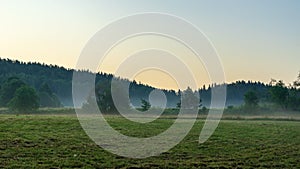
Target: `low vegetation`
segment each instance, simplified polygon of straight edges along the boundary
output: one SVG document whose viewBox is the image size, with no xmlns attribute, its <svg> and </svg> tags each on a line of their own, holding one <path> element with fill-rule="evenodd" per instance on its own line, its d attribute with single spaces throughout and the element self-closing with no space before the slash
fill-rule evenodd
<svg viewBox="0 0 300 169">
<path fill-rule="evenodd" d="M 95 144 L 84 132 L 75 116 L 71 115 L 52 116 L 46 115 L 0 115 L 0 168 L 78 168 L 82 167 L 91 168 L 260 168 L 300 168 L 300 125 L 299 121 L 246 120 L 223 120 L 211 138 L 203 144 L 198 144 L 199 133 L 204 122 L 202 119 L 198 120 L 193 128 L 186 138 L 179 144 L 169 151 L 157 156 L 144 159 L 131 159 L 117 156 L 106 151 Z M 174 119 L 170 118 L 161 118 L 147 125 L 143 126 L 133 123 L 118 116 L 106 116 L 107 119 L 114 128 L 127 135 L 146 137 L 162 131 L 169 127 L 172 123 Z"/>
</svg>

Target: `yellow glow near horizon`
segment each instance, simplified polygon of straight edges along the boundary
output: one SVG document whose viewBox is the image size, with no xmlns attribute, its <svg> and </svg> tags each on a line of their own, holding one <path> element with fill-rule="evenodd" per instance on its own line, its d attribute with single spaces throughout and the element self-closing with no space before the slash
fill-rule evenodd
<svg viewBox="0 0 300 169">
<path fill-rule="evenodd" d="M 134 78 L 135 81 L 137 82 L 141 82 L 144 84 L 149 84 L 147 85 L 158 87 L 162 89 L 177 89 L 179 88 L 175 79 L 173 78 L 168 74 L 162 71 L 161 71 L 153 69 L 149 70 L 145 70 L 137 74 Z M 155 75 L 155 78 L 152 77 Z"/>
<path fill-rule="evenodd" d="M 132 80 L 140 81 L 159 88 L 178 89 L 177 84 L 173 82 L 177 80 L 179 81 L 183 79 L 187 75 L 182 73 L 181 68 L 188 68 L 193 76 L 195 80 L 196 86 L 193 87 L 193 84 L 189 84 L 186 82 L 182 87 L 184 89 L 189 86 L 193 88 L 198 88 L 205 84 L 210 84 L 211 82 L 208 74 L 206 70 L 201 61 L 191 50 L 179 42 L 173 39 L 167 37 L 155 35 L 143 35 L 141 36 L 135 36 L 125 40 L 113 47 L 106 56 L 102 62 L 99 66 L 98 71 L 105 70 L 117 76 L 128 78 Z M 153 70 L 149 70 L 139 74 L 139 72 L 134 72 L 140 76 L 134 77 L 127 71 L 117 72 L 118 69 L 126 60 L 134 55 L 138 55 L 140 52 L 146 50 L 144 49 L 154 50 L 156 49 L 165 51 L 174 56 L 169 60 L 162 52 L 161 57 L 157 56 L 153 57 L 153 59 L 159 58 L 159 60 L 152 60 L 149 58 L 150 61 L 154 62 L 158 62 L 171 65 L 173 61 L 175 66 L 176 66 L 174 72 L 168 72 L 165 70 L 161 71 Z M 175 79 L 175 77 L 171 77 L 171 73 L 172 74 L 180 75 L 181 79 Z M 133 67 L 140 63 L 125 63 L 126 64 L 130 64 L 129 67 Z M 175 64 L 175 60 L 176 60 L 182 64 L 180 65 Z M 168 80 L 161 80 L 165 78 Z"/>
</svg>

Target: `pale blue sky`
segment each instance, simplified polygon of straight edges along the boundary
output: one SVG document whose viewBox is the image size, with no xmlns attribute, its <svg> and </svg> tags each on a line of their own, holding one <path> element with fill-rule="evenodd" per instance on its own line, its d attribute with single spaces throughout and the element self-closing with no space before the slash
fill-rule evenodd
<svg viewBox="0 0 300 169">
<path fill-rule="evenodd" d="M 223 63 L 227 81 L 233 81 L 242 79 L 257 80 L 268 82 L 270 78 L 281 79 L 288 83 L 295 79 L 300 68 L 300 0 L 254 0 L 250 1 L 226 0 L 193 1 L 175 0 L 101 0 L 0 0 L 0 57 L 16 59 L 27 61 L 35 61 L 61 65 L 68 67 L 74 67 L 81 50 L 89 39 L 99 30 L 107 24 L 119 18 L 136 13 L 147 12 L 161 12 L 176 15 L 186 19 L 195 25 L 205 33 L 215 46 Z"/>
</svg>

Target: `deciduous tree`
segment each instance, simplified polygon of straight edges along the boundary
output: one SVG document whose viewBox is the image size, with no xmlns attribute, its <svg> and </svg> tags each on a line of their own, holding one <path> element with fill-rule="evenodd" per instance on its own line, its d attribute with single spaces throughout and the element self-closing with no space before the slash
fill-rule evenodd
<svg viewBox="0 0 300 169">
<path fill-rule="evenodd" d="M 0 91 L 0 106 L 4 106 L 6 107 L 10 101 L 14 96 L 15 93 L 17 89 L 25 85 L 25 83 L 17 77 L 11 77 L 7 79 L 3 84 Z"/>
<path fill-rule="evenodd" d="M 259 102 L 259 98 L 258 98 L 256 93 L 253 91 L 251 90 L 247 92 L 247 94 L 246 92 L 244 96 L 245 106 L 249 108 L 253 108 L 257 107 Z"/>
<path fill-rule="evenodd" d="M 27 112 L 32 111 L 38 109 L 39 105 L 39 99 L 37 94 L 34 88 L 25 85 L 21 87 L 15 92 L 14 98 L 13 96 L 12 100 L 9 102 L 9 106 L 12 110 L 16 110 L 20 112 Z"/>
</svg>

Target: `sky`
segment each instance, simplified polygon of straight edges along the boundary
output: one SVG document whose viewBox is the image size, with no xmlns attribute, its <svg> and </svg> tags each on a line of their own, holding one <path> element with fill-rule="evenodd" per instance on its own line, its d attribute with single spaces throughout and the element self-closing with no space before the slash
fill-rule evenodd
<svg viewBox="0 0 300 169">
<path fill-rule="evenodd" d="M 0 0 L 0 58 L 17 59 L 23 61 L 41 62 L 49 64 L 54 64 L 71 68 L 75 68 L 79 57 L 84 47 L 93 35 L 107 25 L 120 18 L 138 13 L 149 12 L 160 12 L 178 16 L 188 21 L 200 29 L 209 39 L 214 46 L 223 65 L 226 82 L 233 82 L 237 80 L 247 80 L 269 82 L 271 78 L 283 80 L 287 83 L 292 83 L 296 78 L 300 69 L 300 0 L 255 0 L 249 1 L 227 0 L 211 0 L 207 1 L 195 0 L 186 1 L 182 0 L 119 0 L 51 0 Z M 162 88 L 176 88 L 176 82 L 164 72 L 156 72 L 152 70 L 137 73 L 133 79 Z M 210 83 L 208 75 L 204 68 L 199 68 L 201 77 L 197 85 Z M 100 71 L 114 73 L 113 65 L 106 64 Z M 119 51 L 111 61 L 120 63 L 123 53 Z M 158 37 L 157 41 L 164 41 Z M 128 49 L 134 45 L 128 45 Z"/>
</svg>

